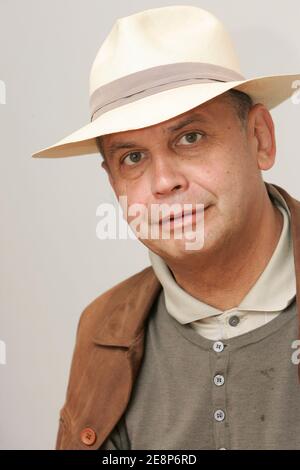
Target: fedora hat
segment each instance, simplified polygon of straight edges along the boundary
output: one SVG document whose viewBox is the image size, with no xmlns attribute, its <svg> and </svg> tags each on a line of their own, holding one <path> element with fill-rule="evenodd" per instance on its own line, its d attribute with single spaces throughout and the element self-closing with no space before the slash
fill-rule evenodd
<svg viewBox="0 0 300 470">
<path fill-rule="evenodd" d="M 231 39 L 222 22 L 209 12 L 197 7 L 180 5 L 150 9 L 117 19 L 96 55 L 90 71 L 89 86 L 90 122 L 55 144 L 35 152 L 32 157 L 63 157 L 99 153 L 96 137 L 107 134 L 143 128 L 159 123 L 181 114 L 231 89 L 235 89 L 247 93 L 255 103 L 261 102 L 270 110 L 294 94 L 293 82 L 300 79 L 300 74 L 285 74 L 247 78 L 242 75 L 237 55 Z"/>
</svg>

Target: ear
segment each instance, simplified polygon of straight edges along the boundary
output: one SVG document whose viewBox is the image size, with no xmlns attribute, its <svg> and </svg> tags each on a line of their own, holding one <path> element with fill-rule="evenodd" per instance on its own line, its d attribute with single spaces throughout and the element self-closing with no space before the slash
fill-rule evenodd
<svg viewBox="0 0 300 470">
<path fill-rule="evenodd" d="M 262 103 L 258 103 L 253 106 L 249 112 L 248 117 L 248 135 L 250 140 L 250 144 L 254 152 L 254 156 L 256 159 L 258 168 L 262 170 L 268 170 L 274 165 L 276 152 L 276 145 L 274 123 L 271 115 L 267 108 Z"/>
<path fill-rule="evenodd" d="M 109 168 L 105 160 L 101 162 L 101 166 L 106 172 L 110 182 L 111 186 L 114 187 L 114 180 Z"/>
</svg>

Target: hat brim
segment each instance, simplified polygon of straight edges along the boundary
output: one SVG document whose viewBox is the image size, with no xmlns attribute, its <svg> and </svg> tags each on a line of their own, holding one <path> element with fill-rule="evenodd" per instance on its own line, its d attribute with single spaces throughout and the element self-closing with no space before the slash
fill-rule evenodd
<svg viewBox="0 0 300 470">
<path fill-rule="evenodd" d="M 287 74 L 258 77 L 241 81 L 191 84 L 170 89 L 142 98 L 106 112 L 93 121 L 82 127 L 53 145 L 35 152 L 31 157 L 56 158 L 94 154 L 99 152 L 95 137 L 118 132 L 139 129 L 163 122 L 194 108 L 219 95 L 231 89 L 243 91 L 251 97 L 254 103 L 263 103 L 269 111 L 292 96 L 296 90 L 293 86 L 293 82 L 300 79 L 300 74 Z"/>
</svg>

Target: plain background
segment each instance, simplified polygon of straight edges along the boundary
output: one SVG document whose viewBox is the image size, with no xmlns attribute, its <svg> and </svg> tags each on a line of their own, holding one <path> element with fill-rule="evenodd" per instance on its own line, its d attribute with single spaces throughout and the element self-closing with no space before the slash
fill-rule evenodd
<svg viewBox="0 0 300 470">
<path fill-rule="evenodd" d="M 0 284 L 1 306 L 0 339 L 7 344 L 7 364 L 0 366 L 0 449 L 53 449 L 55 444 L 59 410 L 63 405 L 78 319 L 85 306 L 108 288 L 150 264 L 147 251 L 143 245 L 135 240 L 99 240 L 96 235 L 96 208 L 102 202 L 114 202 L 114 195 L 97 155 L 56 159 L 33 159 L 30 154 L 52 144 L 89 122 L 88 83 L 90 68 L 97 52 L 116 19 L 145 9 L 175 4 L 195 5 L 209 10 L 224 21 L 236 44 L 243 74 L 248 78 L 267 74 L 300 73 L 300 0 L 240 2 L 236 0 L 209 0 L 182 2 L 171 1 L 71 0 L 0 0 L 0 79 L 6 83 L 6 105 L 0 104 L 1 154 L 0 166 L 1 242 Z M 275 166 L 263 175 L 266 181 L 278 184 L 299 200 L 299 135 L 300 107 L 289 100 L 271 112 L 275 123 L 277 142 L 277 160 Z"/>
</svg>

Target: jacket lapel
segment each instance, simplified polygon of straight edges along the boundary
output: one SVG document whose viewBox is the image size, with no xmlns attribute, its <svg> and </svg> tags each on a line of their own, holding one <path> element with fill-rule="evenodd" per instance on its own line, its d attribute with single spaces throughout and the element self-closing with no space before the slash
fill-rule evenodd
<svg viewBox="0 0 300 470">
<path fill-rule="evenodd" d="M 86 310 L 85 314 L 80 321 L 81 326 L 78 330 L 76 345 L 73 357 L 66 402 L 61 411 L 61 422 L 59 435 L 56 448 L 94 450 L 98 450 L 120 419 L 128 404 L 136 376 L 142 361 L 144 350 L 145 321 L 159 292 L 162 287 L 155 275 L 153 270 L 150 266 L 109 290 L 94 301 Z M 93 436 L 93 441 L 87 444 L 83 437 L 86 433 Z"/>
<path fill-rule="evenodd" d="M 291 213 L 291 231 L 293 243 L 294 262 L 295 266 L 296 280 L 296 299 L 299 330 L 298 331 L 298 339 L 300 339 L 300 307 L 299 303 L 300 293 L 300 202 L 294 198 L 285 190 L 279 186 L 272 183 L 272 184 L 281 194 L 285 200 L 288 206 Z M 298 379 L 300 385 L 300 362 L 298 368 Z M 267 186 L 270 183 L 266 183 Z"/>
</svg>

